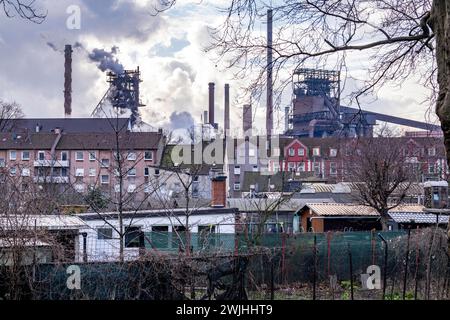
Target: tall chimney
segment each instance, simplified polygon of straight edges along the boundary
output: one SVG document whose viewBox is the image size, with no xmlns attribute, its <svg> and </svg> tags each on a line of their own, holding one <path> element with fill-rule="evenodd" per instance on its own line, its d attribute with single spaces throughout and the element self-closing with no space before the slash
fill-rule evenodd
<svg viewBox="0 0 450 320">
<path fill-rule="evenodd" d="M 72 108 L 71 106 L 72 102 L 72 95 L 71 97 L 72 87 L 72 46 L 70 45 L 66 45 L 65 48 L 65 62 L 64 85 L 64 107 L 65 117 L 69 117 L 71 116 Z"/>
<path fill-rule="evenodd" d="M 289 120 L 290 108 L 291 107 L 287 106 L 285 108 L 285 132 L 287 133 L 289 130 Z"/>
<path fill-rule="evenodd" d="M 252 108 L 250 104 L 247 104 L 243 106 L 243 129 L 244 133 L 248 133 L 251 134 L 252 126 Z"/>
<path fill-rule="evenodd" d="M 230 113 L 229 107 L 230 109 L 229 92 L 229 84 L 225 84 L 225 86 L 224 91 L 225 89 L 224 96 L 224 128 L 225 134 L 228 134 L 230 129 Z"/>
<path fill-rule="evenodd" d="M 267 13 L 267 82 L 267 98 L 266 121 L 266 125 L 267 135 L 271 135 L 273 128 L 273 79 L 272 74 L 273 68 L 272 64 L 273 60 L 272 53 L 272 10 L 268 8 Z"/>
<path fill-rule="evenodd" d="M 211 82 L 208 84 L 209 88 L 209 124 L 214 125 L 215 121 L 214 120 L 214 90 L 215 84 Z"/>
</svg>

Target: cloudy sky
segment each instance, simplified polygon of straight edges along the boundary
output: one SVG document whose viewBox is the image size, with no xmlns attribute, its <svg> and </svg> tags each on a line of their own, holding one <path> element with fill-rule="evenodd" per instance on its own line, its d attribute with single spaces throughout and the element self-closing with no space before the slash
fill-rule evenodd
<svg viewBox="0 0 450 320">
<path fill-rule="evenodd" d="M 63 98 L 64 68 L 64 56 L 62 52 L 65 44 L 81 43 L 83 48 L 75 49 L 73 55 L 73 90 L 72 117 L 88 117 L 107 89 L 106 76 L 87 55 L 95 49 L 110 51 L 114 47 L 118 47 L 116 57 L 126 69 L 133 69 L 139 66 L 142 73 L 141 99 L 147 106 L 142 109 L 143 120 L 156 127 L 188 126 L 192 121 L 198 122 L 208 103 L 208 82 L 216 82 L 216 122 L 223 123 L 223 85 L 230 82 L 232 107 L 231 114 L 233 127 L 240 126 L 241 105 L 247 102 L 238 100 L 238 89 L 241 84 L 233 80 L 232 72 L 223 69 L 222 64 L 216 64 L 212 55 L 204 50 L 209 43 L 208 27 L 218 25 L 224 18 L 215 7 L 221 0 L 180 0 L 175 8 L 155 16 L 151 14 L 151 0 L 36 0 L 38 4 L 48 11 L 47 19 L 41 24 L 34 24 L 17 18 L 9 19 L 0 13 L 0 98 L 7 101 L 15 101 L 19 103 L 28 117 L 64 117 Z M 366 105 L 366 109 L 423 121 L 429 104 L 423 102 L 429 93 L 411 80 L 400 88 L 389 87 L 382 90 L 377 101 Z M 71 31 L 66 27 L 67 7 L 77 5 L 81 10 L 81 29 Z M 258 106 L 257 123 L 262 120 L 263 108 Z M 275 117 L 283 122 L 280 115 Z"/>
</svg>

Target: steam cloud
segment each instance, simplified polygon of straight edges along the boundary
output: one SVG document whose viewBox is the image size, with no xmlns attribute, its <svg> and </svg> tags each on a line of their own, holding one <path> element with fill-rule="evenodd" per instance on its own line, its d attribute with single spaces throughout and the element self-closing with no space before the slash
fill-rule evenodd
<svg viewBox="0 0 450 320">
<path fill-rule="evenodd" d="M 96 62 L 99 69 L 104 72 L 108 70 L 113 72 L 119 74 L 123 73 L 124 69 L 123 65 L 115 57 L 118 51 L 118 47 L 115 46 L 111 48 L 111 51 L 107 51 L 103 49 L 93 49 L 92 51 L 88 56 L 91 61 Z"/>
</svg>

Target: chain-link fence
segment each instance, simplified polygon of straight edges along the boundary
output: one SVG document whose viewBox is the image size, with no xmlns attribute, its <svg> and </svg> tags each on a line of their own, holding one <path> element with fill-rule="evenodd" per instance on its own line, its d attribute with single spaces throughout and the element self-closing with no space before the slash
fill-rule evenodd
<svg viewBox="0 0 450 320">
<path fill-rule="evenodd" d="M 248 234 L 190 234 L 191 251 L 186 253 L 183 235 L 168 233 L 148 233 L 144 235 L 144 247 L 130 248 L 137 252 L 131 261 L 90 261 L 82 263 L 41 263 L 22 267 L 19 273 L 12 274 L 7 267 L 0 268 L 0 298 L 11 298 L 11 290 L 19 287 L 22 291 L 21 298 L 38 299 L 250 299 L 332 299 L 336 300 L 371 299 L 449 299 L 449 276 L 446 232 L 438 228 L 391 232 L 340 232 L 288 234 L 284 233 Z M 79 267 L 80 287 L 70 288 L 70 266 Z M 95 249 L 97 253 L 104 249 L 97 245 Z M 87 248 L 95 246 L 88 243 Z"/>
</svg>

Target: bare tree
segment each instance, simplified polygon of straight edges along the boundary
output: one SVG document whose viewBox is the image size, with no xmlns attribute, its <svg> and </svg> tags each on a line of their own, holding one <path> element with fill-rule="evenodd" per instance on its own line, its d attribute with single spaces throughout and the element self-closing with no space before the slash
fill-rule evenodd
<svg viewBox="0 0 450 320">
<path fill-rule="evenodd" d="M 47 15 L 47 12 L 44 13 L 40 8 L 36 8 L 35 4 L 35 0 L 0 0 L 0 6 L 3 10 L 6 17 L 11 18 L 18 16 L 23 19 L 28 20 L 35 23 L 40 24 L 44 21 Z"/>
<path fill-rule="evenodd" d="M 0 132 L 5 132 L 10 131 L 13 129 L 14 123 L 13 119 L 18 119 L 23 117 L 24 115 L 22 111 L 20 106 L 16 103 L 8 103 L 1 100 L 0 101 Z"/>
<path fill-rule="evenodd" d="M 385 130 L 377 137 L 361 138 L 350 142 L 353 146 L 349 145 L 345 147 L 350 148 L 349 156 L 345 157 L 344 166 L 345 173 L 351 183 L 353 189 L 356 190 L 356 198 L 361 204 L 374 208 L 380 215 L 380 219 L 383 229 L 387 231 L 388 211 L 402 204 L 408 194 L 410 188 L 414 181 L 414 176 L 412 168 L 408 163 L 403 143 L 404 139 L 397 137 L 390 130 Z"/>
</svg>

